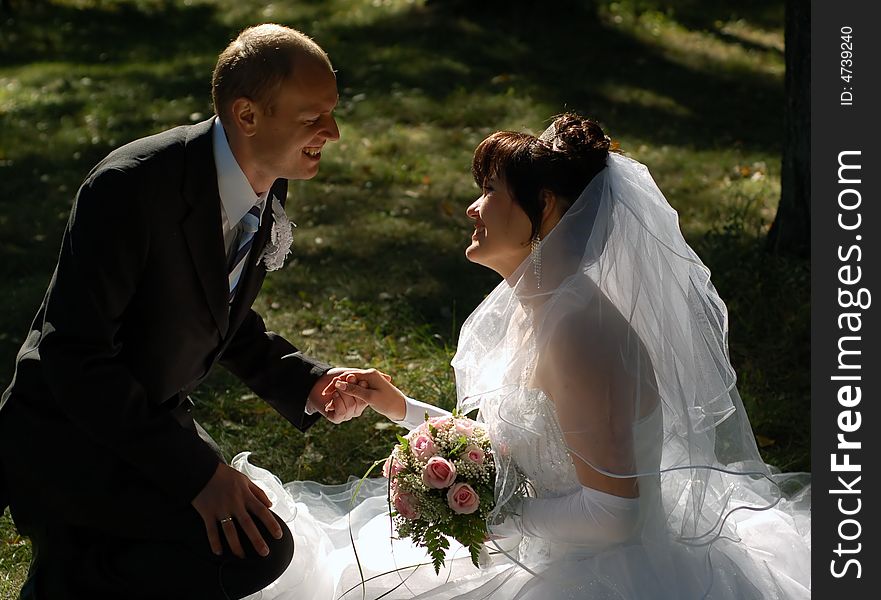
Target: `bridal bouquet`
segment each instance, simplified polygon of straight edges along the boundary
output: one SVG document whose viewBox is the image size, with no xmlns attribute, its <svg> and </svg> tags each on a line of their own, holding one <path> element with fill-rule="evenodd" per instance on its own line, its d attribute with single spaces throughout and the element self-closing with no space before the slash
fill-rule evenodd
<svg viewBox="0 0 881 600">
<path fill-rule="evenodd" d="M 390 480 L 389 499 L 394 509 L 391 516 L 398 536 L 411 538 L 416 545 L 427 548 L 437 573 L 444 563 L 450 536 L 469 549 L 472 561 L 477 566 L 481 549 L 487 536 L 486 519 L 494 504 L 495 467 L 489 439 L 484 428 L 471 419 L 455 414 L 451 416 L 429 418 L 405 437 L 399 435 L 397 444 L 383 466 L 383 475 Z"/>
</svg>

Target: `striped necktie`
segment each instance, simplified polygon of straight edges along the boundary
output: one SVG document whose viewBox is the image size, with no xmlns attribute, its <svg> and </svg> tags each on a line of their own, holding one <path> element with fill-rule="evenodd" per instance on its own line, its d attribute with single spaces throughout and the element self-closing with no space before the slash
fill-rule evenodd
<svg viewBox="0 0 881 600">
<path fill-rule="evenodd" d="M 230 263 L 231 265 L 228 276 L 229 286 L 229 303 L 232 303 L 239 283 L 246 265 L 247 258 L 252 245 L 255 233 L 258 232 L 261 208 L 255 204 L 242 218 L 240 222 L 240 233 L 235 246 L 236 250 Z"/>
</svg>

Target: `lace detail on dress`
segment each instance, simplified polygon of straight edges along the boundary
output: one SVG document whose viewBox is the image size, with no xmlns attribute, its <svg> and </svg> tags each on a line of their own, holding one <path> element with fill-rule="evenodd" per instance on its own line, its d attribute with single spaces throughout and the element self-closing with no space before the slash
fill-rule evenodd
<svg viewBox="0 0 881 600">
<path fill-rule="evenodd" d="M 506 441 L 511 457 L 528 481 L 536 498 L 560 496 L 580 487 L 571 456 L 564 441 L 562 432 L 552 402 L 544 392 L 536 389 L 531 389 L 517 399 L 512 398 L 514 406 L 508 407 L 512 414 L 516 414 L 521 418 L 519 424 L 503 423 L 499 429 L 500 438 Z"/>
</svg>

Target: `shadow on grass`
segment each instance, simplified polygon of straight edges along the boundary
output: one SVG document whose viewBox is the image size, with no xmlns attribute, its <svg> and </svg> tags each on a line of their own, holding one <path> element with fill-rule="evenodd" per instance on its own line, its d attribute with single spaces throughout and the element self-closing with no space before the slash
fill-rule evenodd
<svg viewBox="0 0 881 600">
<path fill-rule="evenodd" d="M 325 266 L 309 270 L 315 273 L 311 277 L 301 272 L 279 276 L 273 284 L 274 293 L 281 297 L 295 297 L 302 294 L 311 298 L 322 298 L 331 294 L 344 295 L 362 307 L 362 312 L 372 305 L 381 305 L 389 299 L 395 298 L 406 303 L 418 322 L 425 324 L 451 346 L 455 345 L 462 321 L 500 281 L 500 277 L 489 269 L 468 262 L 464 255 L 464 246 L 439 248 L 435 240 L 415 238 L 406 241 L 387 239 L 374 240 L 369 246 L 358 243 L 337 245 L 312 252 L 307 259 L 309 264 Z M 395 314 L 389 314 L 386 320 L 391 327 L 395 327 Z M 409 315 L 401 315 L 400 326 L 409 324 Z"/>
<path fill-rule="evenodd" d="M 694 72 L 663 57 L 658 50 L 602 24 L 595 3 L 561 2 L 553 12 L 545 8 L 504 9 L 499 2 L 484 3 L 481 9 L 458 2 L 438 2 L 362 26 L 330 29 L 328 48 L 340 67 L 341 87 L 349 85 L 372 96 L 389 96 L 394 85 L 420 89 L 442 103 L 454 89 L 498 94 L 507 85 L 513 94 L 526 93 L 548 105 L 553 113 L 568 107 L 598 117 L 614 136 L 628 135 L 654 143 L 710 149 L 731 144 L 768 151 L 779 149 L 782 86 L 757 75 Z M 148 62 L 181 55 L 214 56 L 230 37 L 229 27 L 219 24 L 215 8 L 200 3 L 189 7 L 172 2 L 137 5 L 109 1 L 83 9 L 43 2 L 24 9 L 0 26 L 0 56 L 6 65 L 58 60 L 77 63 Z M 51 151 L 18 158 L 14 172 L 7 168 L 0 210 L 10 215 L 17 209 L 15 200 L 34 192 L 54 205 L 49 219 L 43 205 L 26 208 L 23 218 L 46 239 L 57 239 L 65 223 L 55 215 L 68 209 L 70 197 L 89 168 L 111 145 L 100 145 L 78 160 L 57 156 Z M 207 96 L 208 73 L 194 69 L 165 77 L 136 69 L 112 78 L 108 85 L 135 86 L 140 98 L 162 102 L 185 96 Z M 3 257 L 22 260 L 5 261 L 1 273 L 7 278 L 51 262 L 55 249 L 41 240 L 35 243 L 11 219 L 0 225 Z M 27 122 L 50 121 L 81 112 L 88 106 L 88 98 L 61 90 L 62 103 L 31 110 L 21 106 L 5 118 Z M 709 27 L 716 17 L 736 14 L 734 2 L 710 11 L 695 1 L 679 0 L 675 14 L 694 27 Z M 618 100 L 599 91 L 601 87 L 636 86 L 673 101 L 682 111 Z M 118 145 L 155 129 L 147 115 L 124 116 L 126 105 L 116 107 L 123 121 L 113 135 Z M 39 178 L 49 172 L 67 190 L 61 193 L 40 184 Z M 765 20 L 775 13 L 753 2 L 747 10 Z M 653 8 L 651 2 L 638 2 L 641 8 Z M 114 53 L 101 56 L 110 47 Z"/>
<path fill-rule="evenodd" d="M 618 0 L 622 4 L 631 6 L 638 11 L 654 11 L 668 13 L 683 25 L 693 30 L 714 31 L 717 22 L 733 21 L 744 19 L 762 28 L 772 30 L 780 29 L 784 20 L 784 6 L 782 2 L 769 2 L 765 0 L 716 0 L 709 2 L 702 0 Z"/>
<path fill-rule="evenodd" d="M 782 124 L 783 82 L 759 74 L 721 68 L 697 71 L 673 62 L 656 46 L 646 44 L 601 22 L 594 3 L 560 2 L 553 13 L 545 7 L 491 10 L 493 4 L 473 3 L 462 13 L 441 2 L 374 22 L 368 26 L 334 30 L 330 50 L 341 70 L 341 83 L 356 85 L 358 93 L 389 95 L 393 84 L 418 88 L 441 102 L 455 89 L 496 93 L 508 86 L 514 94 L 527 94 L 551 107 L 551 113 L 573 108 L 601 120 L 614 137 L 628 135 L 656 144 L 716 149 L 728 145 L 779 152 Z M 669 100 L 680 110 L 624 102 L 602 90 L 617 86 L 637 87 Z M 542 123 L 526 124 L 538 128 Z"/>
<path fill-rule="evenodd" d="M 170 55 L 186 55 L 202 52 L 218 53 L 229 41 L 230 31 L 218 22 L 215 7 L 197 2 L 189 6 L 179 2 L 138 3 L 107 1 L 80 7 L 50 2 L 25 2 L 0 24 L 0 60 L 5 66 L 22 65 L 38 61 L 76 62 L 82 64 L 140 62 L 166 58 Z"/>
</svg>

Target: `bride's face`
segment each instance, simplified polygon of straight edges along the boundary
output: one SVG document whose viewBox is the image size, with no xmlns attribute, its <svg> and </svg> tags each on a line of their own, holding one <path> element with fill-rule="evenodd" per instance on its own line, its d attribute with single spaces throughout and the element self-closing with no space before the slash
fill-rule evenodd
<svg viewBox="0 0 881 600">
<path fill-rule="evenodd" d="M 466 257 L 471 261 L 492 269 L 504 277 L 510 276 L 529 254 L 532 225 L 527 215 L 511 196 L 504 181 L 496 177 L 491 177 L 484 183 L 483 194 L 467 208 L 466 213 L 474 222 L 474 231 L 471 237 L 471 243 L 465 251 Z"/>
</svg>

